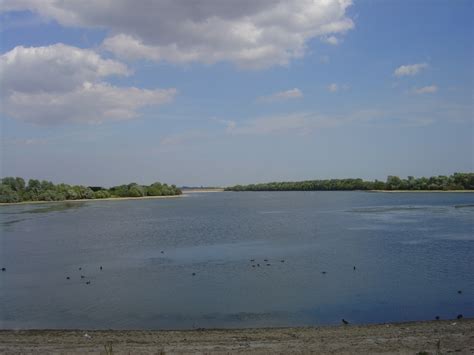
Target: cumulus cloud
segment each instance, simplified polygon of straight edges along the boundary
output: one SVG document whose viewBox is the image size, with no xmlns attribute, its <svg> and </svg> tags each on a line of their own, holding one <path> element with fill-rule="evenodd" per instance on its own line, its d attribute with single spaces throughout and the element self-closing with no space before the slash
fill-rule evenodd
<svg viewBox="0 0 474 355">
<path fill-rule="evenodd" d="M 157 1 L 111 0 L 88 2 L 48 0 L 39 1 L 29 0 L 5 0 L 3 7 L 4 11 L 19 10 L 31 10 L 46 18 L 51 18 L 66 26 L 98 27 L 109 30 L 110 35 L 104 42 L 104 47 L 120 57 L 131 59 L 143 58 L 156 61 L 166 61 L 174 63 L 185 63 L 190 62 L 213 63 L 221 61 L 229 61 L 246 68 L 260 68 L 275 65 L 286 65 L 293 59 L 304 55 L 307 42 L 314 37 L 335 45 L 339 40 L 334 35 L 340 36 L 354 27 L 354 23 L 346 14 L 347 8 L 352 4 L 352 0 L 252 0 L 232 1 L 198 0 L 190 2 L 186 0 L 161 0 Z"/>
<path fill-rule="evenodd" d="M 413 89 L 413 93 L 418 94 L 423 94 L 434 93 L 438 91 L 438 87 L 435 85 L 429 85 L 431 86 L 426 86 L 419 88 L 415 88 Z"/>
<path fill-rule="evenodd" d="M 267 102 L 284 101 L 292 99 L 297 99 L 303 97 L 303 94 L 301 90 L 297 88 L 293 88 L 293 89 L 275 93 L 271 95 L 266 96 L 262 96 L 258 98 L 258 101 L 263 102 Z"/>
<path fill-rule="evenodd" d="M 416 63 L 418 64 L 403 65 L 395 69 L 394 74 L 394 75 L 398 77 L 405 76 L 412 76 L 416 75 L 422 70 L 428 67 L 428 63 Z"/>
<path fill-rule="evenodd" d="M 0 71 L 3 89 L 22 92 L 31 92 L 44 91 L 48 92 L 70 90 L 81 85 L 86 81 L 92 82 L 104 77 L 112 75 L 127 75 L 131 73 L 124 64 L 110 59 L 104 59 L 91 50 L 82 49 L 62 44 L 56 44 L 51 46 L 41 47 L 28 47 L 18 46 L 0 57 Z"/>
<path fill-rule="evenodd" d="M 99 123 L 107 121 L 131 119 L 137 117 L 139 108 L 149 105 L 158 105 L 171 101 L 176 93 L 176 89 L 164 89 L 147 90 L 131 87 L 115 87 L 102 80 L 111 75 L 129 75 L 130 71 L 124 64 L 110 59 L 103 59 L 93 51 L 60 44 L 43 47 L 16 47 L 0 57 L 0 72 L 2 91 L 2 110 L 8 117 L 38 124 L 53 124 L 67 122 L 76 122 Z"/>
</svg>

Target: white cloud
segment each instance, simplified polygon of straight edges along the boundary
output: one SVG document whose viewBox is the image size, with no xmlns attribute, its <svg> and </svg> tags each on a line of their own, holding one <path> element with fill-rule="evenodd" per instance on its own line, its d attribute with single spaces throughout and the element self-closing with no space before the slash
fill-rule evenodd
<svg viewBox="0 0 474 355">
<path fill-rule="evenodd" d="M 413 91 L 416 94 L 421 94 L 434 93 L 438 91 L 438 87 L 435 85 L 429 85 L 431 86 L 427 86 L 419 88 L 414 88 Z"/>
<path fill-rule="evenodd" d="M 417 74 L 422 70 L 428 67 L 428 63 L 416 63 L 418 64 L 403 65 L 399 67 L 394 71 L 394 75 L 398 77 L 405 76 L 413 76 Z"/>
<path fill-rule="evenodd" d="M 223 61 L 230 61 L 241 67 L 256 68 L 287 64 L 293 59 L 305 55 L 306 43 L 313 38 L 320 38 L 334 45 L 338 40 L 334 35 L 341 35 L 354 27 L 354 23 L 346 14 L 346 10 L 352 4 L 352 0 L 252 0 L 232 1 L 198 0 L 190 2 L 186 0 L 137 1 L 131 0 L 107 0 L 90 2 L 45 0 L 41 1 L 29 0 L 5 0 L 3 6 L 3 10 L 28 9 L 37 13 L 46 18 L 51 18 L 66 26 L 98 27 L 107 29 L 111 36 L 104 41 L 104 47 L 122 57 L 132 59 L 140 58 L 177 63 L 195 62 L 212 63 Z"/>
<path fill-rule="evenodd" d="M 333 45 L 337 45 L 341 42 L 340 41 L 337 37 L 333 36 L 329 36 L 327 37 L 323 37 L 322 40 L 324 42 Z"/>
<path fill-rule="evenodd" d="M 292 89 L 280 92 L 278 92 L 268 96 L 263 96 L 258 98 L 258 101 L 265 102 L 285 101 L 288 100 L 293 99 L 297 99 L 303 97 L 303 94 L 301 90 L 297 88 Z"/>
<path fill-rule="evenodd" d="M 67 122 L 100 123 L 106 121 L 123 120 L 137 117 L 139 108 L 149 105 L 158 105 L 171 101 L 176 93 L 176 89 L 166 89 L 147 90 L 131 87 L 115 87 L 103 81 L 105 77 L 112 75 L 129 75 L 130 71 L 124 64 L 110 59 L 104 59 L 92 51 L 59 44 L 43 47 L 17 47 L 0 56 L 0 68 L 2 92 L 2 110 L 8 117 L 38 124 L 53 124 Z"/>
<path fill-rule="evenodd" d="M 48 92 L 70 90 L 87 81 L 91 82 L 110 75 L 127 75 L 131 73 L 124 64 L 110 59 L 104 59 L 94 52 L 90 50 L 59 44 L 42 47 L 28 47 L 18 46 L 0 57 L 0 73 L 3 89 L 22 92 L 31 92 L 44 91 Z"/>
<path fill-rule="evenodd" d="M 275 116 L 258 118 L 247 121 L 239 125 L 234 125 L 233 129 L 227 131 L 232 134 L 252 134 L 261 135 L 285 133 L 291 132 L 304 135 L 310 133 L 316 129 L 320 128 L 335 127 L 340 125 L 343 119 L 315 113 L 294 113 L 292 114 Z"/>
<path fill-rule="evenodd" d="M 331 83 L 332 84 L 328 85 L 327 90 L 332 93 L 337 92 L 341 90 L 349 90 L 350 88 L 351 87 L 347 84 L 343 84 Z"/>
<path fill-rule="evenodd" d="M 327 88 L 329 90 L 327 91 L 333 92 L 337 92 L 338 90 L 338 85 L 335 83 L 330 84 Z"/>
</svg>

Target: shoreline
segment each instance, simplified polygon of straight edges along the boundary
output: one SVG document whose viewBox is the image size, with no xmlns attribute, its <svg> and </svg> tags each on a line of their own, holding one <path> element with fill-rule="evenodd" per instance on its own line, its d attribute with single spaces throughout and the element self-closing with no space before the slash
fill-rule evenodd
<svg viewBox="0 0 474 355">
<path fill-rule="evenodd" d="M 35 204 L 45 204 L 56 203 L 83 202 L 106 201 L 117 201 L 132 200 L 155 199 L 163 199 L 176 198 L 185 197 L 184 193 L 180 195 L 157 196 L 153 196 L 131 197 L 114 197 L 98 199 L 97 198 L 91 199 L 76 199 L 70 200 L 48 201 L 27 201 L 7 203 L 0 203 L 0 206 L 18 205 Z"/>
<path fill-rule="evenodd" d="M 183 189 L 181 190 L 183 194 L 190 193 L 207 193 L 220 192 L 224 192 L 224 188 L 209 188 L 207 189 Z"/>
<path fill-rule="evenodd" d="M 474 193 L 474 190 L 366 190 L 366 192 L 370 192 L 389 193 Z"/>
<path fill-rule="evenodd" d="M 71 200 L 49 201 L 28 201 L 5 203 L 0 203 L 0 206 L 22 205 L 33 204 L 39 204 L 79 202 L 109 201 L 139 200 L 152 199 L 164 199 L 186 197 L 185 194 L 196 193 L 210 193 L 225 192 L 225 188 L 220 188 L 218 189 L 196 189 L 182 190 L 182 195 L 156 196 L 128 197 L 114 197 L 98 199 L 97 198 L 91 199 L 77 199 Z M 353 190 L 347 191 L 343 190 L 339 191 L 335 190 L 325 191 L 329 192 L 333 191 L 338 192 L 357 192 L 380 193 L 474 193 L 474 190 Z M 280 191 L 228 191 L 231 192 L 288 192 L 287 191 Z M 321 190 L 307 191 L 295 190 L 296 193 L 297 191 L 304 192 L 312 192 L 323 191 Z"/>
<path fill-rule="evenodd" d="M 397 323 L 308 327 L 227 329 L 168 330 L 0 330 L 0 353 L 65 353 L 76 352 L 137 353 L 147 354 L 166 353 L 182 354 L 199 353 L 213 354 L 242 353 L 262 354 L 285 353 L 348 353 L 352 354 L 409 353 L 414 354 L 419 352 L 438 353 L 456 352 L 465 354 L 474 352 L 474 318 L 458 320 L 423 321 Z"/>
</svg>

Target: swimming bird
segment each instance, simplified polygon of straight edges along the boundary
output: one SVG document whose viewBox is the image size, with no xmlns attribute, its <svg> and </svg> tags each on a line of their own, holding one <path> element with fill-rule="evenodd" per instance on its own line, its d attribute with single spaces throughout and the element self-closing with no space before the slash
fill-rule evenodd
<svg viewBox="0 0 474 355">
<path fill-rule="evenodd" d="M 260 264 L 257 264 L 257 267 L 260 267 Z"/>
<path fill-rule="evenodd" d="M 325 274 L 326 274 L 326 271 L 323 271 L 320 273 Z"/>
<path fill-rule="evenodd" d="M 104 269 L 102 268 L 104 267 L 100 266 L 100 270 Z"/>
<path fill-rule="evenodd" d="M 344 319 L 342 319 L 342 323 L 346 325 L 347 325 L 350 323 Z"/>
<path fill-rule="evenodd" d="M 164 251 L 162 249 L 161 254 L 164 254 Z"/>
<path fill-rule="evenodd" d="M 197 274 L 193 272 L 192 275 L 193 276 L 195 276 Z"/>
<path fill-rule="evenodd" d="M 252 265 L 252 267 L 255 267 L 255 265 Z"/>
<path fill-rule="evenodd" d="M 284 260 L 279 261 L 282 263 L 283 263 L 286 261 Z"/>
<path fill-rule="evenodd" d="M 265 262 L 269 261 L 267 260 L 269 259 L 264 259 Z"/>
<path fill-rule="evenodd" d="M 84 279 L 86 277 L 83 275 L 81 275 L 81 279 Z"/>
<path fill-rule="evenodd" d="M 6 268 L 4 267 L 2 267 L 1 271 L 2 269 L 2 272 L 6 271 Z"/>
<path fill-rule="evenodd" d="M 356 270 L 356 266 L 353 266 L 353 270 Z"/>
<path fill-rule="evenodd" d="M 88 285 L 92 282 L 89 281 L 87 281 L 86 284 Z"/>
<path fill-rule="evenodd" d="M 457 319 L 459 320 L 463 318 L 463 315 L 462 314 L 458 314 Z"/>
<path fill-rule="evenodd" d="M 272 264 L 268 263 L 265 265 L 269 266 Z"/>
<path fill-rule="evenodd" d="M 254 259 L 249 260 L 252 262 L 253 262 L 256 260 Z"/>
<path fill-rule="evenodd" d="M 436 316 L 435 319 L 438 320 L 441 318 L 438 316 Z"/>
<path fill-rule="evenodd" d="M 79 270 L 82 270 L 82 267 L 79 267 Z"/>
<path fill-rule="evenodd" d="M 462 291 L 460 290 L 457 291 L 458 294 L 462 294 Z"/>
<path fill-rule="evenodd" d="M 68 280 L 71 278 L 69 276 L 65 278 Z"/>
</svg>

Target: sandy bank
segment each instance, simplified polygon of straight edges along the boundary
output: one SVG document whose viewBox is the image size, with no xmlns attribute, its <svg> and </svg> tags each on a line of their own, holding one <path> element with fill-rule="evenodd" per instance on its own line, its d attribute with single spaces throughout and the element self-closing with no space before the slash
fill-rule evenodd
<svg viewBox="0 0 474 355">
<path fill-rule="evenodd" d="M 123 353 L 159 354 L 161 352 L 168 354 L 217 354 L 240 353 L 265 354 L 308 353 L 369 354 L 414 354 L 425 351 L 431 354 L 456 352 L 462 354 L 474 354 L 474 319 L 416 322 L 394 324 L 334 326 L 311 328 L 275 328 L 228 330 L 151 331 L 99 331 L 77 330 L 34 330 L 14 331 L 8 330 L 0 331 L 0 353 L 5 354 L 30 353 L 106 353 L 111 349 L 114 354 Z"/>
<path fill-rule="evenodd" d="M 0 206 L 16 205 L 33 204 L 41 204 L 56 203 L 83 202 L 106 201 L 115 201 L 132 200 L 155 199 L 161 199 L 176 198 L 183 197 L 183 195 L 172 195 L 170 196 L 155 196 L 133 197 L 123 197 L 95 199 L 78 199 L 72 200 L 50 201 L 27 201 L 12 203 L 0 203 Z"/>
</svg>

